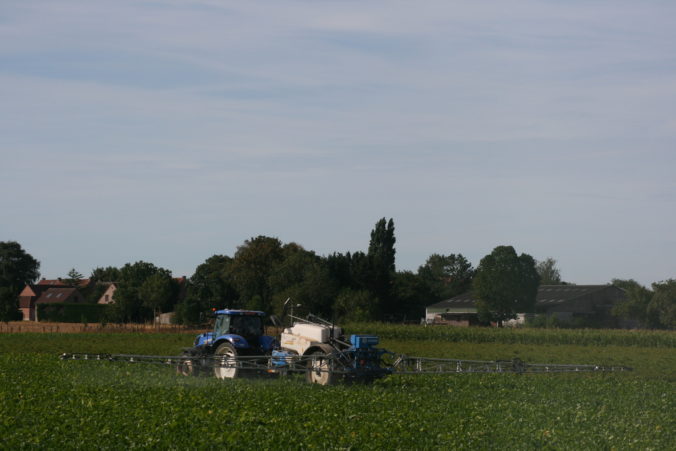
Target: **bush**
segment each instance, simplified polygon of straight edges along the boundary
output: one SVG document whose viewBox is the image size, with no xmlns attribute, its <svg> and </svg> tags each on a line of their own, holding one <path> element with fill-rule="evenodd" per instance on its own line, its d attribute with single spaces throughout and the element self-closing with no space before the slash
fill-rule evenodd
<svg viewBox="0 0 676 451">
<path fill-rule="evenodd" d="M 59 303 L 53 303 L 49 304 L 37 304 L 37 316 L 39 321 L 79 323 L 90 323 L 105 321 L 107 311 L 109 306 L 100 304 Z"/>
</svg>

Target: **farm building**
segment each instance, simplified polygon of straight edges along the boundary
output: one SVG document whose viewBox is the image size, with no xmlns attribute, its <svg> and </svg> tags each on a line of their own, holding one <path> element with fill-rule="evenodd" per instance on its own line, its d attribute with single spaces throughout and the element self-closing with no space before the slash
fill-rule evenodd
<svg viewBox="0 0 676 451">
<path fill-rule="evenodd" d="M 559 321 L 568 322 L 578 319 L 592 320 L 597 322 L 606 323 L 612 322 L 610 311 L 615 304 L 626 300 L 626 294 L 624 290 L 611 285 L 541 285 L 538 290 L 534 312 L 520 312 L 515 323 L 523 323 L 527 314 L 541 314 L 556 317 Z M 470 291 L 447 300 L 426 307 L 426 322 L 431 323 L 438 323 L 463 326 L 469 326 L 479 324 L 475 298 Z"/>
</svg>

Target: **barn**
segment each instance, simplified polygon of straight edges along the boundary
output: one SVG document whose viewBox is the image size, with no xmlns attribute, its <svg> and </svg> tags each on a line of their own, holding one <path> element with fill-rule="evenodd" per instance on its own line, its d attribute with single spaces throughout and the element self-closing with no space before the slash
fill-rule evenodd
<svg viewBox="0 0 676 451">
<path fill-rule="evenodd" d="M 538 314 L 556 317 L 561 322 L 572 322 L 576 320 L 584 320 L 598 324 L 610 326 L 614 325 L 614 319 L 610 313 L 614 305 L 627 299 L 625 291 L 612 285 L 541 285 L 538 290 L 534 312 L 520 312 L 517 319 L 513 323 L 523 323 L 528 315 Z M 452 298 L 426 307 L 426 323 L 432 323 L 465 326 L 478 325 L 479 323 L 476 304 L 477 300 L 470 291 Z"/>
</svg>

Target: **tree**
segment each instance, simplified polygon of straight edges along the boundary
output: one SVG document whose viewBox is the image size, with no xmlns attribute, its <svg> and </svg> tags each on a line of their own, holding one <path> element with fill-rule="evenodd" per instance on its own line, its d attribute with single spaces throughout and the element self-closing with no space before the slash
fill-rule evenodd
<svg viewBox="0 0 676 451">
<path fill-rule="evenodd" d="M 283 310 L 283 304 L 287 298 L 291 298 L 295 304 L 303 305 L 303 310 L 326 317 L 330 316 L 332 311 L 332 304 L 337 294 L 336 285 L 332 279 L 328 268 L 324 261 L 313 252 L 304 249 L 296 243 L 291 243 L 283 246 L 283 259 L 275 263 L 272 273 L 269 279 L 270 289 L 273 294 L 272 313 L 281 314 Z"/>
<path fill-rule="evenodd" d="M 98 267 L 93 270 L 90 276 L 90 279 L 95 282 L 115 282 L 119 281 L 120 277 L 120 269 L 110 266 L 104 268 L 102 267 Z"/>
<path fill-rule="evenodd" d="M 533 312 L 539 283 L 539 277 L 535 267 L 535 261 L 529 254 L 518 255 L 512 246 L 498 246 L 480 261 L 473 283 L 473 290 L 478 299 L 477 307 L 481 319 L 489 319 L 497 322 L 500 328 L 504 320 L 516 318 L 516 312 Z"/>
<path fill-rule="evenodd" d="M 632 321 L 636 321 L 642 326 L 648 325 L 647 309 L 653 295 L 653 292 L 632 279 L 625 280 L 621 279 L 613 279 L 611 284 L 624 290 L 628 298 L 624 301 L 615 305 L 612 309 L 611 313 L 616 317 Z"/>
<path fill-rule="evenodd" d="M 338 296 L 334 305 L 334 315 L 337 320 L 342 322 L 371 321 L 377 319 L 378 306 L 379 302 L 368 290 L 354 290 L 347 288 L 342 291 Z"/>
<path fill-rule="evenodd" d="M 10 321 L 20 319 L 20 315 L 18 303 L 18 296 L 25 285 L 33 283 L 39 278 L 39 271 L 40 263 L 29 254 L 24 251 L 18 242 L 11 241 L 0 242 L 0 321 Z"/>
<path fill-rule="evenodd" d="M 435 299 L 424 279 L 417 274 L 410 271 L 399 271 L 394 276 L 393 290 L 394 304 L 394 318 L 401 320 L 416 320 L 425 316 L 425 307 L 431 303 L 429 299 Z"/>
<path fill-rule="evenodd" d="M 205 309 L 204 309 L 202 301 L 194 295 L 189 293 L 187 296 L 176 305 L 174 320 L 176 324 L 193 325 L 201 324 L 204 320 Z"/>
<path fill-rule="evenodd" d="M 18 242 L 11 241 L 6 242 L 0 242 L 0 287 L 4 287 L 9 288 L 18 295 L 25 285 L 33 283 L 39 278 L 39 271 L 40 263 L 29 254 L 24 251 Z"/>
<path fill-rule="evenodd" d="M 239 296 L 235 288 L 231 268 L 233 261 L 231 257 L 223 255 L 214 255 L 197 267 L 194 274 L 190 279 L 190 283 L 188 287 L 188 297 L 199 300 L 200 306 L 195 308 L 204 311 L 214 308 L 218 309 L 228 307 L 237 307 Z"/>
<path fill-rule="evenodd" d="M 672 329 L 676 328 L 676 279 L 668 279 L 670 280 L 652 284 L 653 291 L 654 293 L 647 307 L 647 314 L 649 325 L 653 327 Z"/>
<path fill-rule="evenodd" d="M 540 278 L 540 284 L 545 285 L 555 285 L 562 284 L 561 276 L 560 275 L 560 270 L 556 266 L 556 260 L 550 257 L 542 261 L 537 262 L 536 269 L 538 274 Z"/>
<path fill-rule="evenodd" d="M 394 247 L 396 240 L 394 233 L 394 224 L 391 218 L 387 223 L 385 218 L 381 218 L 376 224 L 374 228 L 371 232 L 371 237 L 368 251 L 368 255 L 377 265 L 390 272 L 395 272 L 395 255 L 396 251 Z"/>
<path fill-rule="evenodd" d="M 83 279 L 83 275 L 80 273 L 74 268 L 73 268 L 68 272 L 67 277 L 62 281 L 67 284 L 66 285 L 74 287 L 78 287 Z"/>
<path fill-rule="evenodd" d="M 158 271 L 147 278 L 145 280 L 139 288 L 138 292 L 143 306 L 149 308 L 153 313 L 153 322 L 160 312 L 169 308 L 176 293 L 176 289 L 175 284 L 170 275 L 165 272 Z"/>
<path fill-rule="evenodd" d="M 438 254 L 433 254 L 427 259 L 426 263 L 418 268 L 418 274 L 427 286 L 432 296 L 432 301 L 439 301 L 451 298 L 470 289 L 474 271 L 471 264 L 462 254 L 451 254 L 446 256 Z"/>
<path fill-rule="evenodd" d="M 395 255 L 396 251 L 394 247 L 396 240 L 394 233 L 394 223 L 392 218 L 387 223 L 385 218 L 381 218 L 376 224 L 371 233 L 371 237 L 367 254 L 371 268 L 370 291 L 380 300 L 382 313 L 389 315 L 394 313 L 393 303 L 391 291 L 391 287 L 395 271 Z"/>
<path fill-rule="evenodd" d="M 246 241 L 237 249 L 230 270 L 235 287 L 240 296 L 240 301 L 243 307 L 265 311 L 269 311 L 272 301 L 272 293 L 269 283 L 269 279 L 273 272 L 276 263 L 283 259 L 282 245 L 279 239 L 263 236 L 259 236 Z"/>
<path fill-rule="evenodd" d="M 144 305 L 140 290 L 146 281 L 152 276 L 159 273 L 167 277 L 171 277 L 171 272 L 165 269 L 157 267 L 151 263 L 140 261 L 133 264 L 128 263 L 120 270 L 120 274 L 115 295 L 115 302 L 112 306 L 112 320 L 120 322 L 141 322 L 150 318 L 153 310 Z"/>
</svg>

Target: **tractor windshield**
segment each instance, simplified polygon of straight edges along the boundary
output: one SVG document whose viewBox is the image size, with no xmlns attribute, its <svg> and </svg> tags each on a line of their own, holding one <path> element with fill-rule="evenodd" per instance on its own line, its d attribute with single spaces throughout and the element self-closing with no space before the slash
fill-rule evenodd
<svg viewBox="0 0 676 451">
<path fill-rule="evenodd" d="M 230 333 L 240 335 L 244 337 L 257 337 L 263 334 L 262 325 L 262 321 L 260 316 L 246 315 L 229 315 L 219 315 L 215 324 L 214 331 L 216 336 L 224 335 Z"/>
<path fill-rule="evenodd" d="M 230 324 L 231 316 L 227 315 L 219 315 L 216 320 L 214 328 L 214 332 L 216 337 L 227 334 L 230 328 Z"/>
</svg>

